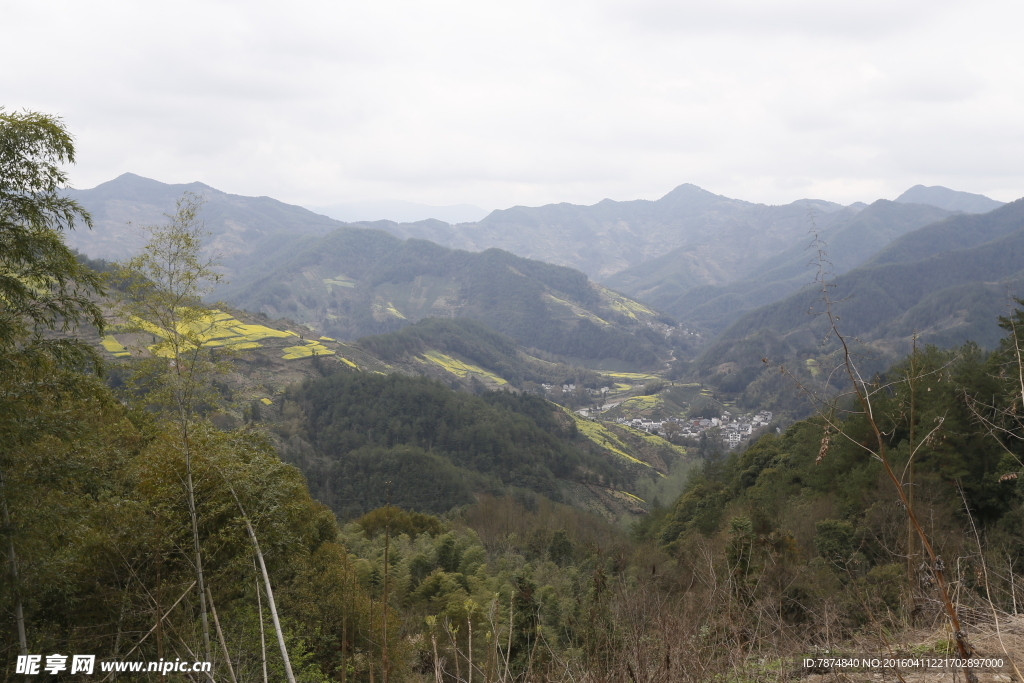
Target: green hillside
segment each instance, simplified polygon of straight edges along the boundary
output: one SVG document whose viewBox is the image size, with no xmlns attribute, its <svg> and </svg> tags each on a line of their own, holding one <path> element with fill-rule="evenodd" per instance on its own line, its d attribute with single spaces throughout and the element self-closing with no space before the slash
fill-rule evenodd
<svg viewBox="0 0 1024 683">
<path fill-rule="evenodd" d="M 871 400 L 875 425 L 868 424 L 867 411 L 824 415 L 794 424 L 782 434 L 767 433 L 744 452 L 706 459 L 673 505 L 656 511 L 636 527 L 636 532 L 686 562 L 712 546 L 729 571 L 730 591 L 752 620 L 763 604 L 774 604 L 782 622 L 818 638 L 826 626 L 864 635 L 859 645 L 884 628 L 908 643 L 915 613 L 930 608 L 929 619 L 949 623 L 937 583 L 958 581 L 955 610 L 962 623 L 969 623 L 973 646 L 999 652 L 998 645 L 984 641 L 973 608 L 1012 610 L 1017 601 L 1013 566 L 1021 552 L 1022 488 L 1020 482 L 1021 427 L 1018 341 L 1006 338 L 991 355 L 973 345 L 947 350 L 920 350 L 878 375 Z M 922 522 L 920 536 L 910 522 L 908 509 Z M 1019 334 L 1022 318 L 1019 308 L 1011 319 Z M 955 570 L 949 561 L 944 577 L 942 558 L 957 558 Z M 1011 320 L 1002 319 L 1004 336 L 1011 328 Z M 955 647 L 951 637 L 943 645 Z"/>
<path fill-rule="evenodd" d="M 529 490 L 556 501 L 565 501 L 592 507 L 602 501 L 603 512 L 614 517 L 627 511 L 642 512 L 644 505 L 641 499 L 621 493 L 662 475 L 686 452 L 663 441 L 650 444 L 603 441 L 587 431 L 591 425 L 538 396 L 499 391 L 473 395 L 453 390 L 430 378 L 340 371 L 325 378 L 309 380 L 288 390 L 281 412 L 286 418 L 269 422 L 281 438 L 282 455 L 304 471 L 314 496 L 333 508 L 343 519 L 359 515 L 385 503 L 386 481 L 392 481 L 392 502 L 407 509 L 438 513 L 473 501 L 480 494 L 500 495 L 515 489 Z M 626 497 L 628 505 L 608 503 L 618 495 Z"/>
<path fill-rule="evenodd" d="M 959 215 L 950 217 L 926 228 L 909 233 L 894 241 L 865 264 L 869 267 L 918 260 L 950 250 L 969 248 L 1009 234 L 1024 226 L 1024 200 L 1019 199 L 983 215 Z"/>
<path fill-rule="evenodd" d="M 391 333 L 364 337 L 358 340 L 357 346 L 373 356 L 397 368 L 416 374 L 426 374 L 450 383 L 456 378 L 466 381 L 459 383 L 468 388 L 474 387 L 474 380 L 490 388 L 506 385 L 536 390 L 544 383 L 557 385 L 577 383 L 596 388 L 609 383 L 611 379 L 593 370 L 545 360 L 529 355 L 513 339 L 492 330 L 482 323 L 466 318 L 448 319 L 428 318 Z"/>
<path fill-rule="evenodd" d="M 865 345 L 865 364 L 878 369 L 909 349 L 915 333 L 920 343 L 948 347 L 970 341 L 992 349 L 1002 336 L 996 319 L 1008 309 L 1007 293 L 1019 291 L 1024 281 L 1024 202 L 1018 201 L 983 216 L 955 216 L 902 237 L 868 263 L 833 280 L 828 293 L 840 318 L 839 327 L 850 339 Z M 748 312 L 723 332 L 696 362 L 696 370 L 704 376 L 714 375 L 723 364 L 734 363 L 743 368 L 762 367 L 761 358 L 792 364 L 795 359 L 821 358 L 836 348 L 834 343 L 822 345 L 828 331 L 819 289 L 808 288 L 779 302 Z M 917 260 L 912 245 L 939 245 L 923 249 Z M 913 260 L 896 261 L 901 254 Z"/>
<path fill-rule="evenodd" d="M 618 361 L 636 366 L 650 366 L 669 353 L 665 337 L 671 321 L 642 305 L 597 286 L 576 270 L 518 257 L 496 249 L 478 253 L 451 250 L 423 240 L 401 240 L 381 231 L 344 227 L 323 237 L 303 239 L 300 251 L 268 271 L 246 272 L 215 294 L 236 306 L 317 325 L 331 336 L 350 339 L 397 330 L 412 322 L 429 317 L 472 318 L 528 347 L 574 359 Z"/>
<path fill-rule="evenodd" d="M 812 239 L 810 232 L 812 221 L 828 248 L 831 273 L 838 275 L 862 264 L 897 237 L 947 217 L 950 212 L 930 206 L 880 200 L 861 210 L 848 208 L 830 213 L 822 213 L 810 207 L 805 208 L 803 233 L 795 237 L 788 247 L 755 264 L 728 283 L 712 284 L 695 277 L 692 256 L 684 249 L 674 251 L 656 260 L 616 274 L 606 282 L 674 316 L 688 326 L 716 333 L 741 316 L 744 312 L 782 299 L 813 281 L 816 267 L 808 247 Z"/>
<path fill-rule="evenodd" d="M 268 197 L 248 197 L 226 193 L 201 183 L 168 184 L 129 173 L 87 190 L 66 190 L 65 194 L 81 204 L 92 215 L 92 230 L 73 230 L 66 234 L 67 244 L 90 257 L 112 260 L 126 258 L 138 251 L 145 239 L 137 226 L 163 223 L 168 213 L 173 213 L 176 201 L 187 190 L 205 198 L 203 213 L 205 229 L 210 233 L 205 245 L 208 253 L 219 255 L 230 277 L 246 267 L 262 267 L 265 259 L 273 260 L 287 254 L 301 236 L 324 234 L 343 224 L 298 206 L 286 204 Z"/>
<path fill-rule="evenodd" d="M 344 344 L 287 320 L 213 310 L 182 331 L 194 334 L 204 353 L 225 361 L 214 386 L 224 405 L 208 417 L 221 429 L 269 426 L 279 451 L 304 472 L 316 497 L 345 518 L 361 514 L 383 503 L 381 481 L 394 480 L 396 501 L 405 507 L 440 513 L 484 495 L 501 495 L 522 489 L 615 519 L 644 513 L 648 506 L 637 492 L 649 490 L 678 491 L 678 478 L 658 484 L 686 459 L 686 450 L 659 437 L 581 418 L 565 406 L 594 405 L 604 400 L 623 400 L 642 388 L 624 382 L 655 377 L 612 372 L 611 376 L 526 355 L 514 341 L 471 319 L 427 319 L 394 332 Z M 168 331 L 138 318 L 127 324 L 113 324 L 104 336 L 87 337 L 109 362 L 111 385 L 119 387 L 150 359 L 165 356 Z M 578 385 L 579 391 L 562 394 L 562 383 Z M 610 394 L 595 390 L 613 385 Z"/>
</svg>

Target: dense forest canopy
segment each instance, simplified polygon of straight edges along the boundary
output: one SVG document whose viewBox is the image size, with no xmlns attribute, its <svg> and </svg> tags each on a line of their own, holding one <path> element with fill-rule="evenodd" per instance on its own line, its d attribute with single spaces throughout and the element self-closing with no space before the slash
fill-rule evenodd
<svg viewBox="0 0 1024 683">
<path fill-rule="evenodd" d="M 493 373 L 515 387 L 531 386 L 536 390 L 541 383 L 573 383 L 595 388 L 608 384 L 611 379 L 589 368 L 539 358 L 538 356 L 556 357 L 535 349 L 526 350 L 512 339 L 495 331 L 481 322 L 466 318 L 447 319 L 439 318 L 427 318 L 395 332 L 364 337 L 358 340 L 359 346 L 387 363 L 406 361 L 419 357 L 432 350 L 457 355 Z"/>
<path fill-rule="evenodd" d="M 295 409 L 303 414 L 293 433 L 307 440 L 323 455 L 300 460 L 316 494 L 346 519 L 384 503 L 385 481 L 392 481 L 392 501 L 401 508 L 439 513 L 472 501 L 474 492 L 500 493 L 508 487 L 527 489 L 561 501 L 560 480 L 593 481 L 610 485 L 632 481 L 634 474 L 573 445 L 577 427 L 560 409 L 538 396 L 497 391 L 477 396 L 456 392 L 434 380 L 341 371 L 325 379 L 308 382 L 291 393 L 284 411 Z M 287 451 L 302 459 L 301 449 Z"/>
</svg>

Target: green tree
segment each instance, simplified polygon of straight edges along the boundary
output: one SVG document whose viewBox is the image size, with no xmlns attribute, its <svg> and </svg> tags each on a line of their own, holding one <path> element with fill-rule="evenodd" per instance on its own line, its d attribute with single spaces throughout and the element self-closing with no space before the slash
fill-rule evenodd
<svg viewBox="0 0 1024 683">
<path fill-rule="evenodd" d="M 104 317 L 92 298 L 101 290 L 98 277 L 79 263 L 60 235 L 78 222 L 91 225 L 87 212 L 60 192 L 68 185 L 63 165 L 75 161 L 73 140 L 60 119 L 36 112 L 6 113 L 0 108 L 0 511 L 13 595 L 20 649 L 25 653 L 27 641 L 15 543 L 15 521 L 7 501 L 8 474 L 20 448 L 42 435 L 69 427 L 61 412 L 40 409 L 56 398 L 89 391 L 95 385 L 83 380 L 81 369 L 99 369 L 99 357 L 89 346 L 72 337 L 48 335 L 54 329 L 67 333 L 87 323 L 102 331 Z"/>
<path fill-rule="evenodd" d="M 43 332 L 56 328 L 67 332 L 82 322 L 103 329 L 103 316 L 93 297 L 100 289 L 98 276 L 80 264 L 64 242 L 61 231 L 73 229 L 78 221 L 91 227 L 91 218 L 81 206 L 62 195 L 61 190 L 67 186 L 67 176 L 60 166 L 74 162 L 73 140 L 59 119 L 39 113 L 6 114 L 0 107 L 0 354 L 0 372 L 27 359 L 37 362 L 55 361 L 74 366 L 86 361 L 96 362 L 96 356 L 89 346 L 75 340 L 43 338 Z"/>
<path fill-rule="evenodd" d="M 855 549 L 855 531 L 853 525 L 847 520 L 825 519 L 816 523 L 813 542 L 816 550 L 831 566 L 841 571 L 848 571 Z"/>
<path fill-rule="evenodd" d="M 213 318 L 209 309 L 202 305 L 201 298 L 221 279 L 216 260 L 203 255 L 203 241 L 207 234 L 199 214 L 203 201 L 199 196 L 187 192 L 177 201 L 175 213 L 167 215 L 168 224 L 143 227 L 149 238 L 141 253 L 120 266 L 118 277 L 123 286 L 120 307 L 129 328 L 152 333 L 162 339 L 149 348 L 151 355 L 137 363 L 134 385 L 145 393 L 146 402 L 159 409 L 174 426 L 184 460 L 184 480 L 192 530 L 193 558 L 196 574 L 196 588 L 200 604 L 205 655 L 209 661 L 211 650 L 206 588 L 195 493 L 193 433 L 199 408 L 213 403 L 218 399 L 211 380 L 218 366 L 211 360 L 206 342 Z"/>
</svg>

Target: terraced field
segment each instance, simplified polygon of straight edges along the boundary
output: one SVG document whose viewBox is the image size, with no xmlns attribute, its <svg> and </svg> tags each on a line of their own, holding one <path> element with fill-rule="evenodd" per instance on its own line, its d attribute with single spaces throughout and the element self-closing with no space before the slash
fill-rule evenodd
<svg viewBox="0 0 1024 683">
<path fill-rule="evenodd" d="M 672 443 L 660 436 L 636 429 L 626 425 L 618 427 L 624 430 L 636 437 L 642 439 L 647 443 L 653 446 L 671 450 L 680 456 L 686 456 L 687 452 L 684 447 Z"/>
<path fill-rule="evenodd" d="M 603 373 L 615 379 L 627 381 L 635 383 L 644 383 L 661 379 L 659 376 L 651 374 L 639 373 L 617 372 L 606 372 Z"/>
<path fill-rule="evenodd" d="M 381 321 L 391 317 L 402 319 L 406 319 L 406 316 L 397 309 L 391 301 L 377 300 L 372 305 L 372 315 L 376 320 Z"/>
<path fill-rule="evenodd" d="M 652 410 L 663 405 L 664 401 L 660 396 L 654 395 L 648 396 L 636 396 L 628 398 L 622 401 L 621 408 L 634 411 L 643 411 Z"/>
<path fill-rule="evenodd" d="M 552 307 L 559 316 L 565 319 L 578 319 L 583 318 L 603 327 L 608 326 L 609 323 L 581 306 L 548 293 L 544 293 L 543 298 L 547 303 L 552 304 Z"/>
<path fill-rule="evenodd" d="M 324 278 L 323 282 L 327 289 L 328 293 L 332 293 L 334 287 L 340 287 L 348 289 L 354 289 L 356 285 L 355 281 L 342 274 L 340 274 L 332 278 Z"/>
<path fill-rule="evenodd" d="M 327 348 L 318 340 L 310 340 L 301 345 L 283 348 L 284 354 L 282 358 L 286 360 L 292 360 L 314 356 L 331 355 L 335 355 L 335 351 Z"/>
<path fill-rule="evenodd" d="M 208 314 L 193 322 L 179 325 L 176 332 L 197 341 L 205 347 L 222 348 L 238 351 L 261 348 L 267 340 L 298 338 L 299 334 L 289 330 L 279 330 L 261 325 L 243 323 L 227 313 L 212 309 Z M 130 335 L 143 333 L 162 339 L 145 347 L 151 354 L 162 357 L 173 357 L 173 351 L 167 342 L 171 336 L 164 328 L 134 316 L 126 324 L 115 328 L 115 333 L 107 335 L 100 341 L 102 348 L 115 357 L 120 358 L 131 356 L 131 351 L 114 334 Z M 336 342 L 331 337 L 322 338 L 282 348 L 282 359 L 289 360 L 325 355 L 336 355 L 335 351 L 324 345 L 323 341 Z M 358 367 L 348 359 L 341 358 L 342 362 L 354 368 Z"/>
<path fill-rule="evenodd" d="M 634 320 L 638 320 L 637 314 L 647 317 L 655 317 L 657 314 L 652 310 L 642 304 L 605 288 L 600 288 L 601 293 L 607 301 L 607 305 L 613 310 Z"/>
<path fill-rule="evenodd" d="M 121 344 L 114 336 L 109 334 L 102 337 L 101 344 L 106 351 L 117 357 L 128 357 L 131 355 L 128 349 Z"/>
<path fill-rule="evenodd" d="M 591 441 L 602 448 L 612 452 L 636 464 L 651 468 L 649 464 L 632 456 L 627 453 L 628 447 L 610 430 L 600 423 L 585 419 L 566 409 L 566 412 L 575 420 L 578 431 Z"/>
<path fill-rule="evenodd" d="M 504 385 L 508 382 L 497 375 L 470 363 L 464 362 L 434 350 L 428 350 L 423 355 L 424 359 L 441 367 L 448 372 L 460 378 L 464 378 L 470 375 L 474 375 L 498 385 Z"/>
</svg>

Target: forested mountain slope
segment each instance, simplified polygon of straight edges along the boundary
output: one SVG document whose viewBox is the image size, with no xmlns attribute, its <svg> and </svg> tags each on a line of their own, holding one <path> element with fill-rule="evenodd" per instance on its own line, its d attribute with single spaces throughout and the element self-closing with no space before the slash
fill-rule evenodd
<svg viewBox="0 0 1024 683">
<path fill-rule="evenodd" d="M 325 379 L 308 382 L 289 391 L 284 413 L 297 416 L 275 427 L 285 438 L 283 453 L 306 473 L 314 495 L 348 519 L 385 503 L 385 481 L 392 481 L 392 501 L 403 508 L 439 513 L 470 502 L 482 494 L 502 495 L 512 486 L 542 494 L 553 500 L 572 501 L 579 498 L 579 488 L 592 490 L 585 498 L 592 498 L 602 492 L 612 498 L 616 489 L 632 489 L 640 476 L 652 477 L 666 468 L 663 461 L 647 463 L 602 449 L 578 432 L 575 420 L 556 406 L 537 396 L 490 391 L 478 396 L 456 392 L 431 379 L 341 371 Z M 639 500 L 620 495 L 619 508 L 635 508 Z M 665 443 L 665 457 L 682 457 Z"/>
<path fill-rule="evenodd" d="M 869 207 L 805 200 L 782 206 L 765 206 L 719 196 L 684 184 L 656 201 L 601 202 L 591 207 L 562 204 L 495 211 L 480 222 L 451 225 L 435 220 L 403 225 L 382 221 L 374 225 L 397 235 L 421 237 L 472 250 L 500 247 L 519 255 L 571 266 L 605 278 L 607 285 L 682 320 L 686 325 L 712 334 L 736 319 L 742 312 L 792 293 L 808 276 L 805 250 L 811 221 L 827 241 L 836 274 L 858 265 L 894 237 L 948 215 L 943 208 L 907 202 L 933 202 L 955 210 L 976 211 L 999 204 L 982 196 L 939 188 L 912 187 L 896 203 L 879 201 Z M 316 239 L 344 224 L 269 198 L 231 195 L 199 183 L 172 186 L 128 173 L 92 189 L 65 191 L 92 212 L 96 228 L 69 232 L 69 243 L 90 257 L 121 258 L 137 249 L 143 238 L 137 226 L 162 221 L 184 191 L 194 192 L 207 199 L 202 213 L 211 237 L 207 252 L 221 255 L 227 277 L 235 284 L 219 293 L 236 304 L 251 305 L 254 297 L 240 294 L 244 287 L 262 287 L 270 273 L 287 276 L 280 267 L 314 247 Z M 384 295 L 342 316 L 309 291 L 302 297 L 283 296 L 277 288 L 278 307 L 261 291 L 263 311 L 330 323 L 335 334 L 351 337 L 394 329 L 396 322 Z M 381 257 L 382 239 L 348 233 L 346 248 L 366 251 L 355 258 L 377 262 Z M 564 339 L 556 343 L 562 354 L 593 359 L 595 351 L 586 344 Z M 452 315 L 451 297 L 433 297 L 429 305 L 437 315 Z M 420 256 L 407 256 L 421 263 L 446 252 L 419 247 Z M 523 322 L 507 321 L 501 331 L 514 335 Z M 329 287 L 336 290 L 353 283 L 342 280 Z M 315 279 L 329 280 L 339 273 L 326 273 Z M 614 310 L 630 304 L 609 302 Z M 569 298 L 569 310 L 582 303 Z"/>
<path fill-rule="evenodd" d="M 718 332 L 748 310 L 776 301 L 814 281 L 816 271 L 815 252 L 809 248 L 816 232 L 828 250 L 829 270 L 835 274 L 841 274 L 863 263 L 899 236 L 949 216 L 950 212 L 930 206 L 879 200 L 862 210 L 845 209 L 828 214 L 806 210 L 804 231 L 785 249 L 751 266 L 745 274 L 737 274 L 729 284 L 709 284 L 680 279 L 680 260 L 687 257 L 678 251 L 612 276 L 607 283 L 674 316 L 687 325 Z"/>
<path fill-rule="evenodd" d="M 794 628 L 811 623 L 816 638 L 826 625 L 825 605 L 841 629 L 875 631 L 879 628 L 907 629 L 906 620 L 925 611 L 930 619 L 971 624 L 970 637 L 979 650 L 1009 652 L 991 640 L 981 645 L 981 625 L 971 610 L 1015 609 L 1017 598 L 1013 568 L 1024 549 L 1020 532 L 1024 497 L 1021 483 L 1020 332 L 1024 317 L 1019 309 L 1002 319 L 1003 340 L 993 354 L 972 345 L 947 350 L 919 349 L 876 377 L 867 376 L 862 388 L 870 393 L 871 413 L 859 403 L 854 412 L 825 413 L 793 425 L 782 434 L 766 434 L 744 452 L 708 459 L 673 505 L 647 518 L 637 531 L 668 549 L 683 561 L 710 546 L 718 549 L 718 560 L 730 568 L 731 588 L 748 610 L 758 613 L 766 604 L 776 604 L 779 616 Z M 939 589 L 943 581 L 958 581 L 955 607 Z M 951 569 L 942 578 L 942 557 Z"/>
<path fill-rule="evenodd" d="M 229 194 L 201 183 L 167 184 L 126 172 L 117 178 L 88 190 L 66 190 L 65 194 L 79 203 L 92 215 L 94 226 L 92 230 L 81 228 L 67 232 L 68 245 L 90 257 L 111 260 L 123 259 L 136 253 L 146 240 L 138 226 L 166 223 L 166 215 L 174 212 L 176 202 L 184 192 L 191 192 L 206 199 L 201 214 L 211 237 L 205 245 L 208 253 L 221 255 L 230 275 L 241 269 L 264 267 L 261 262 L 286 254 L 296 239 L 304 235 L 323 234 L 339 227 L 342 223 L 300 207 L 283 203 L 268 197 L 251 197 Z"/>
<path fill-rule="evenodd" d="M 422 374 L 438 378 L 447 383 L 470 389 L 482 386 L 491 388 L 508 386 L 537 392 L 544 383 L 557 386 L 577 384 L 595 389 L 614 381 L 600 373 L 581 367 L 541 359 L 527 353 L 514 340 L 491 329 L 482 323 L 468 318 L 445 319 L 428 318 L 395 332 L 361 338 L 354 345 L 395 368 L 411 374 Z"/>
<path fill-rule="evenodd" d="M 1021 228 L 1024 223 L 1024 202 L 1018 200 L 985 214 L 977 215 L 958 215 L 909 233 L 895 240 L 864 264 L 868 267 L 919 260 L 934 255 L 956 249 L 970 248 L 1007 235 Z"/>
<path fill-rule="evenodd" d="M 715 309 L 749 306 L 741 299 L 734 301 L 733 292 L 703 289 L 743 282 L 740 291 L 765 290 L 759 301 L 748 304 L 758 306 L 789 292 L 799 282 L 806 260 L 803 253 L 811 227 L 838 240 L 835 253 L 841 253 L 840 273 L 856 266 L 897 236 L 957 212 L 980 213 L 999 207 L 1001 203 L 982 196 L 936 187 L 914 187 L 894 202 L 879 200 L 859 223 L 857 217 L 866 204 L 856 203 L 846 207 L 826 201 L 807 199 L 780 206 L 768 206 L 718 196 L 692 185 L 681 185 L 657 201 L 603 201 L 591 206 L 560 204 L 495 211 L 479 222 L 450 225 L 436 220 L 411 223 L 376 222 L 372 225 L 397 235 L 427 239 L 448 246 L 472 250 L 498 247 L 520 255 L 578 268 L 609 287 L 679 317 L 700 303 L 725 293 Z M 790 273 L 776 273 L 765 279 L 766 272 L 783 264 Z M 698 318 L 720 328 L 723 322 L 702 314 Z M 765 282 L 778 286 L 764 288 Z"/>
<path fill-rule="evenodd" d="M 649 489 L 686 455 L 685 450 L 657 436 L 616 424 L 599 425 L 574 414 L 568 405 L 586 395 L 588 404 L 630 394 L 636 389 L 590 370 L 541 360 L 524 353 L 514 341 L 471 319 L 428 319 L 397 332 L 345 343 L 312 334 L 288 320 L 273 321 L 249 314 L 214 311 L 196 324 L 204 352 L 224 361 L 211 388 L 221 404 L 207 416 L 220 429 L 270 428 L 275 434 L 279 452 L 302 469 L 318 499 L 331 505 L 343 519 L 359 515 L 385 502 L 381 481 L 395 482 L 395 502 L 407 508 L 440 513 L 487 495 L 503 495 L 522 489 L 614 518 L 642 513 L 647 504 L 634 493 Z M 167 337 L 167 331 L 145 321 L 130 328 L 115 324 L 103 338 L 87 337 L 107 360 L 111 386 L 124 387 L 133 374 L 155 362 L 152 338 Z M 562 394 L 562 382 L 576 385 L 579 391 Z"/>
<path fill-rule="evenodd" d="M 564 203 L 535 207 L 520 206 L 493 212 L 482 221 L 454 226 L 435 221 L 406 224 L 379 222 L 373 225 L 405 237 L 425 238 L 452 247 L 475 250 L 497 247 L 523 256 L 574 267 L 601 281 L 622 270 L 663 255 L 680 247 L 687 256 L 687 276 L 700 283 L 729 281 L 732 273 L 789 246 L 793 240 L 806 232 L 807 204 L 823 216 L 841 209 L 841 205 L 818 200 L 799 201 L 785 206 L 767 206 L 719 196 L 690 184 L 681 185 L 658 200 L 615 201 L 607 199 L 589 207 Z M 620 290 L 623 283 L 616 279 L 611 286 Z"/>
<path fill-rule="evenodd" d="M 349 338 L 396 330 L 414 321 L 429 317 L 463 317 L 475 319 L 527 346 L 566 357 L 596 361 L 607 359 L 640 366 L 652 365 L 669 352 L 665 337 L 672 322 L 642 305 L 590 282 L 584 274 L 568 268 L 518 257 L 494 248 L 478 254 L 448 249 L 423 240 L 401 240 L 382 231 L 347 227 L 318 238 L 305 238 L 297 252 L 268 271 L 248 272 L 215 294 L 239 307 L 313 323 L 333 336 Z"/>
<path fill-rule="evenodd" d="M 991 349 L 1001 336 L 996 319 L 1007 310 L 1009 295 L 1024 288 L 1024 200 L 1019 200 L 983 216 L 958 215 L 906 235 L 863 266 L 835 278 L 828 290 L 843 333 L 873 346 L 878 353 L 906 352 L 915 333 L 920 343 L 949 347 L 969 340 Z M 829 323 L 822 315 L 808 315 L 824 310 L 821 289 L 810 287 L 776 303 L 748 312 L 723 332 L 697 362 L 703 373 L 729 361 L 745 366 L 757 365 L 763 355 L 776 362 L 821 354 Z"/>
<path fill-rule="evenodd" d="M 648 367 L 669 355 L 663 336 L 671 322 L 651 310 L 662 309 L 708 337 L 750 310 L 783 299 L 813 278 L 807 246 L 809 218 L 826 244 L 832 273 L 840 275 L 872 258 L 870 264 L 900 263 L 993 239 L 1015 228 L 1013 213 L 1000 208 L 991 216 L 950 216 L 946 210 L 911 201 L 930 201 L 959 210 L 977 211 L 998 202 L 941 188 L 912 188 L 896 201 L 846 207 L 811 200 L 774 208 L 721 197 L 687 184 L 656 201 L 602 202 L 589 208 L 564 204 L 494 212 L 480 223 L 452 226 L 436 221 L 400 225 L 381 223 L 394 232 L 411 231 L 476 248 L 497 241 L 551 260 L 591 265 L 601 272 L 608 254 L 627 261 L 661 251 L 662 255 L 609 277 L 608 283 L 648 302 L 650 309 L 588 282 L 582 274 L 492 250 L 472 255 L 416 240 L 404 242 L 377 231 L 341 226 L 338 222 L 268 198 L 238 197 L 199 184 L 169 185 L 127 174 L 91 190 L 67 191 L 93 212 L 97 229 L 71 231 L 71 243 L 90 256 L 117 257 L 136 247 L 143 237 L 126 223 L 160 222 L 183 190 L 205 195 L 204 218 L 213 238 L 208 250 L 222 253 L 230 284 L 216 294 L 236 305 L 315 324 L 337 337 L 350 338 L 391 331 L 428 316 L 465 317 L 479 320 L 523 345 L 589 363 L 608 361 Z M 952 325 L 936 322 L 923 325 L 936 333 Z M 665 253 L 673 241 L 682 241 L 675 250 Z M 913 230 L 934 221 L 928 231 Z M 947 292 L 962 299 L 973 294 Z M 910 316 L 920 323 L 927 314 Z"/>
</svg>

